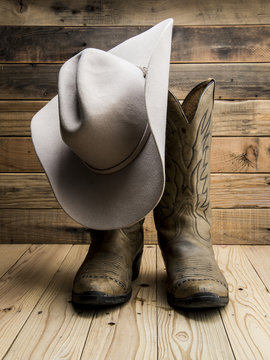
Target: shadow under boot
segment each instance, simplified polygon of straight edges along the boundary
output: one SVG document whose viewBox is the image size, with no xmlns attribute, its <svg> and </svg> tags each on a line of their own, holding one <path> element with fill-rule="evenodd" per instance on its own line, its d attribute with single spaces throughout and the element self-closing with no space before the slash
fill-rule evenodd
<svg viewBox="0 0 270 360">
<path fill-rule="evenodd" d="M 167 117 L 166 146 L 166 182 L 164 194 L 160 202 L 154 210 L 155 223 L 158 233 L 158 238 L 168 276 L 168 287 L 167 291 L 168 301 L 171 306 L 189 308 L 198 308 L 223 306 L 228 303 L 228 288 L 227 283 L 215 259 L 211 241 L 211 210 L 209 200 L 211 130 L 212 126 L 211 117 L 214 99 L 214 92 L 215 84 L 214 80 L 210 79 L 194 87 L 181 105 L 175 96 L 169 91 Z"/>
</svg>

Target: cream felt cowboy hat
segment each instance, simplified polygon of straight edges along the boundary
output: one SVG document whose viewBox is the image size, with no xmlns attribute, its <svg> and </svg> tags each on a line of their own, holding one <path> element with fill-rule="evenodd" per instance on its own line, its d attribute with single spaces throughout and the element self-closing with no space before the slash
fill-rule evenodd
<svg viewBox="0 0 270 360">
<path fill-rule="evenodd" d="M 82 225 L 99 230 L 105 230 L 124 227 L 137 222 L 153 209 L 162 196 L 165 180 L 164 162 L 166 117 L 171 39 L 173 20 L 167 19 L 139 35 L 129 39 L 107 52 L 90 48 L 82 51 L 64 63 L 59 73 L 58 94 L 33 117 L 31 124 L 31 131 L 35 150 L 46 173 L 56 197 L 65 212 Z"/>
</svg>

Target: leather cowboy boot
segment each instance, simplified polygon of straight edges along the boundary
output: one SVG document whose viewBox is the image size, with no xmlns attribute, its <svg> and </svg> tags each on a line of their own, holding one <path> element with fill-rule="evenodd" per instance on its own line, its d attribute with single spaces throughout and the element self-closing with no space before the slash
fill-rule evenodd
<svg viewBox="0 0 270 360">
<path fill-rule="evenodd" d="M 209 202 L 210 162 L 211 128 L 211 116 L 214 100 L 214 93 L 215 83 L 212 78 L 195 87 L 188 95 L 182 105 L 173 94 L 169 92 L 167 116 L 166 151 L 166 182 L 164 194 L 159 204 L 154 210 L 154 215 L 158 236 L 159 243 L 166 267 L 168 278 L 168 287 L 167 291 L 168 301 L 171 306 L 193 308 L 224 306 L 228 301 L 228 289 L 226 281 L 215 260 L 211 240 L 210 228 L 211 224 L 211 211 Z"/>
<path fill-rule="evenodd" d="M 139 273 L 140 266 L 143 250 L 143 220 L 129 227 L 120 229 L 103 231 L 97 230 L 90 230 L 92 240 L 87 256 L 76 274 L 73 285 L 72 298 L 73 303 L 84 305 L 114 305 L 123 303 L 129 300 L 132 292 L 131 281 L 136 279 Z"/>
</svg>

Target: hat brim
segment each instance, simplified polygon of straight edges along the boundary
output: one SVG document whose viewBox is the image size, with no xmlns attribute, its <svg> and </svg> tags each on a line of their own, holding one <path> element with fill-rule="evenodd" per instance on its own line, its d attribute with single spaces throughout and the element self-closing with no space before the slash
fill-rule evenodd
<svg viewBox="0 0 270 360">
<path fill-rule="evenodd" d="M 139 66 L 148 67 L 145 89 L 145 98 L 151 133 L 144 147 L 136 159 L 123 169 L 112 174 L 99 174 L 92 171 L 80 160 L 62 140 L 60 128 L 58 105 L 58 96 L 55 97 L 33 117 L 31 124 L 31 130 L 34 147 L 58 201 L 66 213 L 79 223 L 90 228 L 101 230 L 105 230 L 124 227 L 132 224 L 140 220 L 155 207 L 163 193 L 165 181 L 164 151 L 165 147 L 166 115 L 172 22 L 169 18 L 142 34 L 130 39 L 110 50 L 113 54 L 125 59 Z"/>
</svg>

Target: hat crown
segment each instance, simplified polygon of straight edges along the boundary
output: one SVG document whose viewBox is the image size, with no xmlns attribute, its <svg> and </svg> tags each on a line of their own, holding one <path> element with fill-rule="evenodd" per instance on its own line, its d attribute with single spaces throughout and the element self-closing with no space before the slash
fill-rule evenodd
<svg viewBox="0 0 270 360">
<path fill-rule="evenodd" d="M 76 56 L 65 63 L 62 67 L 59 74 L 59 106 L 61 134 L 64 141 L 84 162 L 95 171 L 109 173 L 114 172 L 128 165 L 138 154 L 149 136 L 148 121 L 144 95 L 145 81 L 144 75 L 140 68 L 129 62 L 107 52 L 93 48 L 84 50 Z"/>
</svg>

